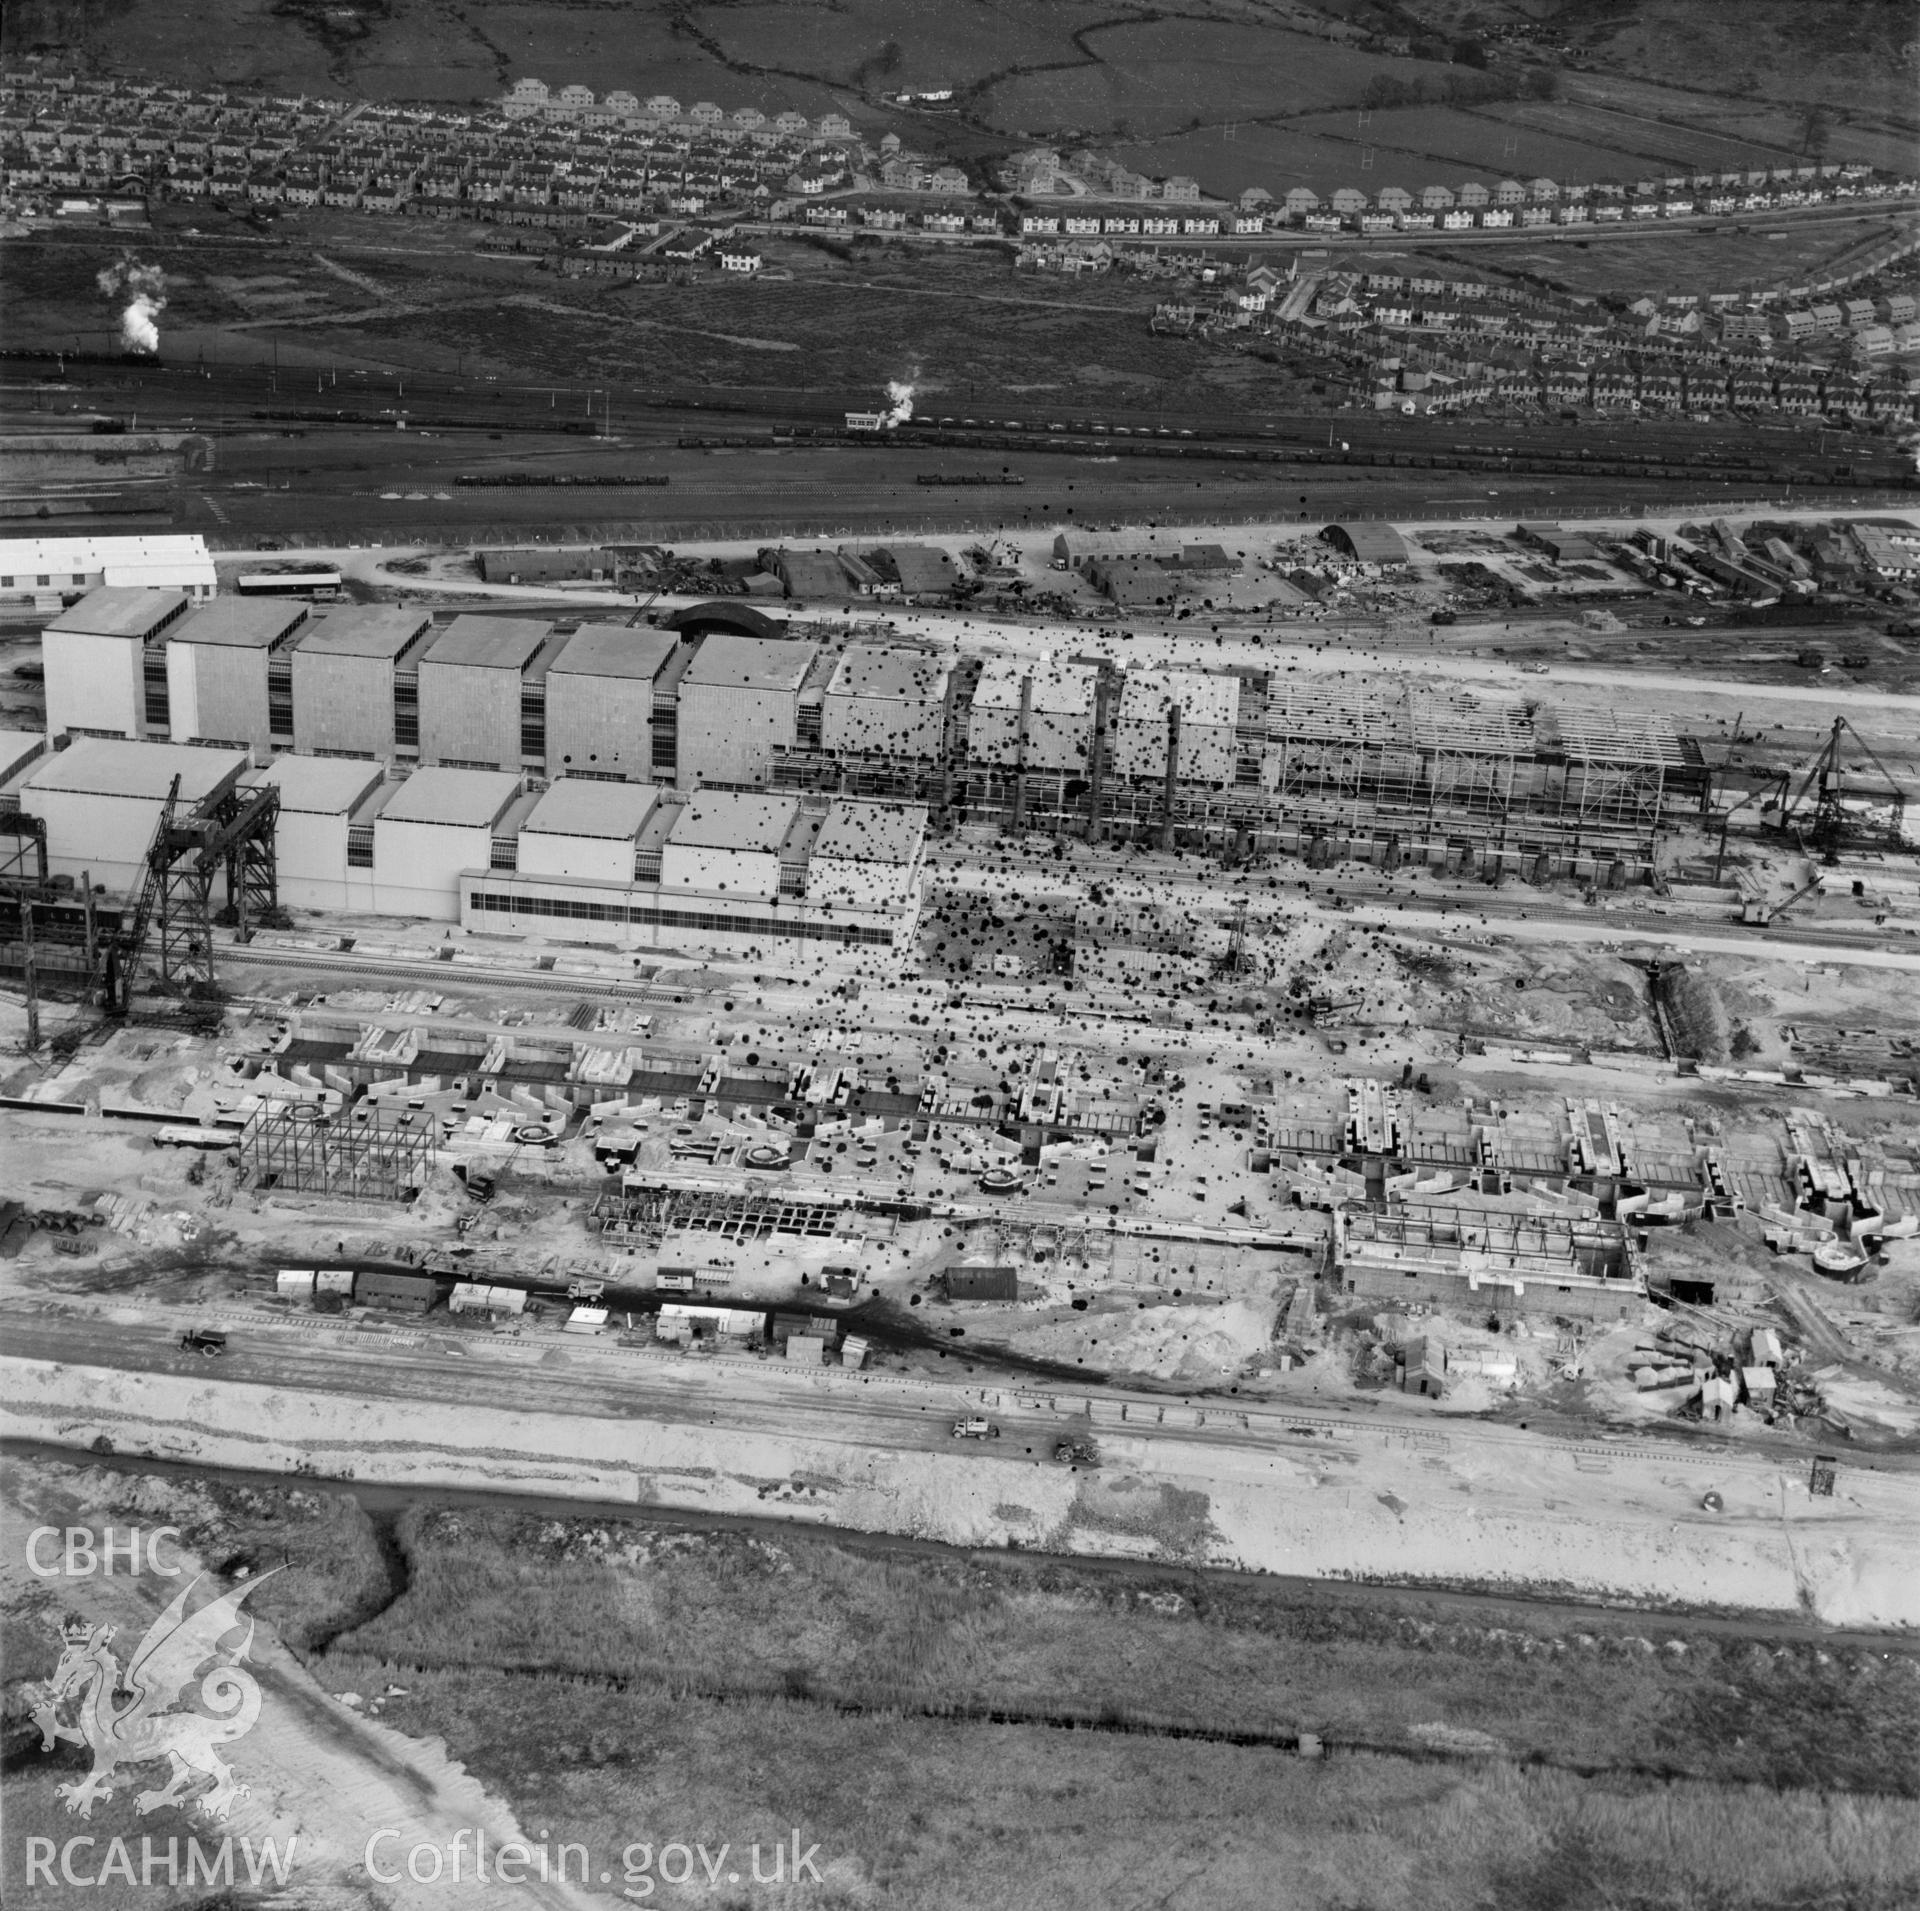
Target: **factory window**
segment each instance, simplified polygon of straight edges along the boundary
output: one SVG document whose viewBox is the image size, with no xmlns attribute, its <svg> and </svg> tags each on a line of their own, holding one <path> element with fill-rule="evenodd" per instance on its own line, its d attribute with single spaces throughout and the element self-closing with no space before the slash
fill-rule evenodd
<svg viewBox="0 0 1920 1911">
<path fill-rule="evenodd" d="M 493 869 L 512 871 L 517 868 L 517 837 L 494 837 L 491 842 L 489 867 Z"/>
<path fill-rule="evenodd" d="M 11 575 L 0 576 L 0 588 L 11 588 L 15 587 L 15 577 Z"/>
<path fill-rule="evenodd" d="M 347 867 L 371 869 L 374 865 L 374 841 L 375 833 L 373 825 L 349 825 L 347 836 Z"/>
<path fill-rule="evenodd" d="M 41 574 L 36 576 L 36 585 L 42 587 L 50 586 L 50 576 L 45 574 Z"/>
</svg>

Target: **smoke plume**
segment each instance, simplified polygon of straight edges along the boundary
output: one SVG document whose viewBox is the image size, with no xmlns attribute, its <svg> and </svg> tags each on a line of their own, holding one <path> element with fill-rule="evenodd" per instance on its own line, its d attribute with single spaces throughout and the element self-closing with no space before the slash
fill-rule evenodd
<svg viewBox="0 0 1920 1911">
<path fill-rule="evenodd" d="M 120 315 L 121 343 L 125 351 L 142 354 L 158 353 L 160 340 L 156 321 L 167 305 L 165 273 L 157 266 L 144 265 L 125 255 L 114 265 L 100 270 L 95 281 L 106 298 L 124 303 Z"/>
<path fill-rule="evenodd" d="M 885 415 L 887 428 L 892 429 L 908 421 L 913 416 L 914 402 L 914 388 L 911 384 L 890 380 L 887 388 L 889 404 Z"/>
</svg>

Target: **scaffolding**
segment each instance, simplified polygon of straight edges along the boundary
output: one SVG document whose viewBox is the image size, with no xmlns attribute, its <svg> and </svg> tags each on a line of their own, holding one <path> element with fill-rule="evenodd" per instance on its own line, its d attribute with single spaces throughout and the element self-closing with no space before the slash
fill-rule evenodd
<svg viewBox="0 0 1920 1911">
<path fill-rule="evenodd" d="M 261 1111 L 250 1120 L 242 1134 L 239 1153 L 243 1180 L 256 1189 L 320 1194 L 357 1200 L 404 1201 L 416 1196 L 438 1156 L 430 1133 L 372 1114 L 333 1120 L 314 1107 L 297 1106 Z"/>
<path fill-rule="evenodd" d="M 604 1237 L 636 1246 L 658 1246 L 672 1230 L 702 1229 L 736 1242 L 756 1241 L 776 1235 L 827 1238 L 841 1231 L 847 1212 L 845 1205 L 805 1197 L 736 1193 L 722 1190 L 677 1188 L 630 1181 L 619 1194 L 606 1194 L 592 1203 L 587 1226 Z"/>
</svg>

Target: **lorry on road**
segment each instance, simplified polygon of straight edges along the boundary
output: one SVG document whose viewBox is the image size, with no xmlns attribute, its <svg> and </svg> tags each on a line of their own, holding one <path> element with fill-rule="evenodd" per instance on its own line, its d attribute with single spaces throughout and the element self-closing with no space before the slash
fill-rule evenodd
<svg viewBox="0 0 1920 1911">
<path fill-rule="evenodd" d="M 986 1418 L 978 1416 L 968 1416 L 953 1422 L 951 1434 L 955 1438 L 976 1439 L 999 1438 L 999 1429 Z"/>
</svg>

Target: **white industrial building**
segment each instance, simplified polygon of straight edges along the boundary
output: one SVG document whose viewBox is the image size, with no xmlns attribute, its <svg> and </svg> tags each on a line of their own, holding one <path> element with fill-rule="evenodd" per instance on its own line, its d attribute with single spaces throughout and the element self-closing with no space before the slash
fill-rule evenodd
<svg viewBox="0 0 1920 1911">
<path fill-rule="evenodd" d="M 662 793 L 653 785 L 636 782 L 610 786 L 600 781 L 568 776 L 553 784 L 541 797 L 520 828 L 515 867 L 520 876 L 591 880 L 627 886 L 634 880 L 638 838 Z"/>
<path fill-rule="evenodd" d="M 1174 709 L 1180 717 L 1175 769 L 1179 779 L 1222 787 L 1233 785 L 1236 767 L 1239 678 L 1222 673 L 1128 669 L 1111 732 L 1111 761 L 1116 775 L 1133 780 L 1165 777 Z"/>
<path fill-rule="evenodd" d="M 917 927 L 927 814 L 919 805 L 814 800 L 731 791 L 619 790 L 623 813 L 598 812 L 607 836 L 595 846 L 593 812 L 571 813 L 577 795 L 546 811 L 570 779 L 551 790 L 521 830 L 517 870 L 476 872 L 461 877 L 461 923 L 471 930 L 653 949 L 716 949 L 737 954 L 784 946 L 904 948 Z M 608 871 L 627 866 L 624 878 L 544 872 L 563 856 L 579 871 L 603 857 Z M 529 842 L 536 822 L 549 840 L 536 850 Z M 552 840 L 579 832 L 564 850 Z"/>
<path fill-rule="evenodd" d="M 677 709 L 677 760 L 682 783 L 760 784 L 770 781 L 775 752 L 796 747 L 800 697 L 818 653 L 816 646 L 775 639 L 761 639 L 723 631 L 706 635 L 679 680 Z"/>
<path fill-rule="evenodd" d="M 545 762 L 545 676 L 560 643 L 545 620 L 465 614 L 455 618 L 425 652 L 419 666 L 419 752 L 422 763 L 479 769 L 512 770 Z"/>
<path fill-rule="evenodd" d="M 853 644 L 843 653 L 825 689 L 822 712 L 822 746 L 828 752 L 885 757 L 935 758 L 942 752 L 946 719 L 946 701 L 951 672 L 945 660 L 933 652 L 900 646 Z"/>
<path fill-rule="evenodd" d="M 575 631 L 551 666 L 546 679 L 546 762 L 554 774 L 646 783 L 653 778 L 652 730 L 656 680 L 679 644 L 676 633 L 622 625 L 588 624 Z"/>
<path fill-rule="evenodd" d="M 245 752 L 153 742 L 87 736 L 39 760 L 17 786 L 20 809 L 41 818 L 45 826 L 50 873 L 83 877 L 120 894 L 136 891 L 144 880 L 145 860 L 170 788 L 178 778 L 178 804 L 183 810 L 237 783 L 250 765 Z"/>
<path fill-rule="evenodd" d="M 102 586 L 127 588 L 156 587 L 181 590 L 197 602 L 216 596 L 218 587 L 214 561 L 200 535 L 159 535 L 155 536 L 79 536 L 0 539 L 0 602 L 24 601 L 49 608 L 63 597 Z"/>
<path fill-rule="evenodd" d="M 439 767 L 416 770 L 390 797 L 373 822 L 373 905 L 376 913 L 453 921 L 459 913 L 460 878 L 465 871 L 487 871 L 493 866 L 496 840 L 509 840 L 534 800 L 525 795 L 523 778 L 511 772 Z"/>
<path fill-rule="evenodd" d="M 418 750 L 418 666 L 435 632 L 430 613 L 402 606 L 356 606 L 327 612 L 305 624 L 291 653 L 293 745 L 300 752 L 372 758 L 383 762 Z"/>
<path fill-rule="evenodd" d="M 1088 765 L 1093 725 L 1096 670 L 1091 666 L 1060 662 L 1045 656 L 1035 659 L 995 655 L 987 660 L 973 695 L 968 724 L 968 751 L 976 762 L 1038 770 L 1081 771 Z"/>
<path fill-rule="evenodd" d="M 95 590 L 44 627 L 42 643 L 47 735 L 139 739 L 154 730 L 165 736 L 169 728 L 164 634 L 188 614 L 194 600 L 182 590 L 112 585 Z"/>
<path fill-rule="evenodd" d="M 170 733 L 174 742 L 204 742 L 251 748 L 263 754 L 276 744 L 292 743 L 291 644 L 309 615 L 306 605 L 296 601 L 228 598 L 199 607 L 166 633 L 165 662 Z"/>
<path fill-rule="evenodd" d="M 282 754 L 244 780 L 250 785 L 275 784 L 280 794 L 275 835 L 279 899 L 283 906 L 331 912 L 372 911 L 376 905 L 372 849 L 373 822 L 384 801 L 403 787 L 387 783 L 382 765 L 348 758 Z"/>
</svg>

